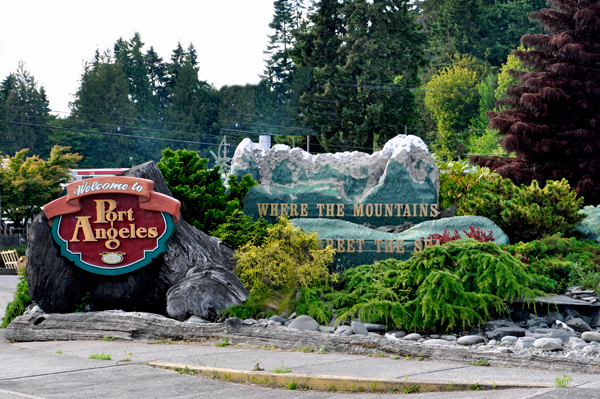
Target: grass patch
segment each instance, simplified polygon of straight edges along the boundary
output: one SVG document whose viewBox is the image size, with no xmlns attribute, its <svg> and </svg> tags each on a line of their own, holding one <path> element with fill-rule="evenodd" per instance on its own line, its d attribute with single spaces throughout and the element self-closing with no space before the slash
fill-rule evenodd
<svg viewBox="0 0 600 399">
<path fill-rule="evenodd" d="M 88 358 L 92 359 L 107 360 L 111 360 L 111 356 L 110 354 L 106 354 L 102 353 L 100 354 L 91 354 Z"/>
</svg>

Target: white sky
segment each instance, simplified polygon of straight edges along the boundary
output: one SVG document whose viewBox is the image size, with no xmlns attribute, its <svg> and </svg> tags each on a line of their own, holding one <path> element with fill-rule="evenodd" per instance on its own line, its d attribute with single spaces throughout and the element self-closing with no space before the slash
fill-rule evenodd
<svg viewBox="0 0 600 399">
<path fill-rule="evenodd" d="M 120 36 L 129 41 L 135 32 L 139 32 L 144 43 L 144 53 L 152 44 L 158 54 L 166 61 L 170 60 L 170 55 L 179 40 L 185 49 L 191 41 L 197 49 L 200 68 L 199 77 L 219 88 L 224 85 L 257 83 L 265 65 L 263 52 L 266 48 L 270 31 L 268 27 L 273 15 L 273 0 L 173 0 L 167 1 L 145 0 L 104 0 L 100 2 L 65 0 L 35 0 L 31 1 L 4 1 L 2 5 L 2 22 L 0 26 L 0 81 L 10 73 L 16 71 L 19 61 L 24 61 L 27 69 L 46 90 L 50 103 L 50 108 L 55 111 L 69 111 L 68 105 L 77 89 L 85 61 L 93 60 L 95 50 L 112 49 L 115 42 Z"/>
</svg>

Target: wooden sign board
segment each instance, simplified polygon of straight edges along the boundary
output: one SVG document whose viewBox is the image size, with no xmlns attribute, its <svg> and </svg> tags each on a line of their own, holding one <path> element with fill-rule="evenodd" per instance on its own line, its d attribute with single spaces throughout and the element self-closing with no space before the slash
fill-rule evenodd
<svg viewBox="0 0 600 399">
<path fill-rule="evenodd" d="M 154 182 L 150 180 L 130 177 L 111 176 L 90 179 L 72 183 L 67 186 L 67 195 L 47 204 L 44 209 L 50 224 L 54 241 L 60 246 L 62 255 L 86 271 L 104 275 L 120 275 L 134 271 L 148 264 L 160 254 L 166 251 L 166 244 L 174 232 L 174 224 L 179 221 L 180 202 L 174 198 L 153 191 Z"/>
</svg>

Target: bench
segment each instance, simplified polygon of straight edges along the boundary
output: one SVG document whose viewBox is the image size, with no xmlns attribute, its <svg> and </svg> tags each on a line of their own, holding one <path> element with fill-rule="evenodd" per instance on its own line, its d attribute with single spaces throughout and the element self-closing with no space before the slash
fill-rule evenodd
<svg viewBox="0 0 600 399">
<path fill-rule="evenodd" d="M 19 258 L 17 251 L 13 249 L 14 250 L 9 250 L 0 252 L 3 261 L 6 268 L 17 269 L 25 267 L 26 261 L 24 256 Z"/>
</svg>

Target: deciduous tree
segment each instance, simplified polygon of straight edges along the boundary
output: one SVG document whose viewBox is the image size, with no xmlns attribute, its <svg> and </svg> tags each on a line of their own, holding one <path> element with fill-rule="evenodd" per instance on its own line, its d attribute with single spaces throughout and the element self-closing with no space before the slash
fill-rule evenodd
<svg viewBox="0 0 600 399">
<path fill-rule="evenodd" d="M 2 216 L 14 221 L 14 226 L 18 228 L 26 226 L 40 210 L 42 206 L 54 199 L 59 197 L 63 189 L 60 185 L 67 182 L 70 175 L 70 171 L 82 157 L 75 153 L 69 153 L 70 147 L 53 146 L 47 162 L 36 155 L 24 158 L 29 150 L 25 148 L 17 152 L 14 157 L 7 157 L 7 163 L 0 163 L 0 176 L 2 211 Z"/>
</svg>

